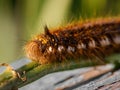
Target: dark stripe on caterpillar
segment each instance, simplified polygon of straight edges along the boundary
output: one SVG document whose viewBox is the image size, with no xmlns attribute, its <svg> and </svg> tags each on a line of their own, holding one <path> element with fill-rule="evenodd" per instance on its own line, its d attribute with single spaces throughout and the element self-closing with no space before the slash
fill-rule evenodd
<svg viewBox="0 0 120 90">
<path fill-rule="evenodd" d="M 26 44 L 24 48 L 25 48 L 25 52 L 28 58 L 29 58 L 40 63 L 41 64 L 45 64 L 55 62 L 60 62 L 71 58 L 76 59 L 80 58 L 81 56 L 88 57 L 96 57 L 99 59 L 104 61 L 104 58 L 105 56 L 115 52 L 119 52 L 120 46 L 120 18 L 116 17 L 118 18 L 105 18 L 93 20 L 88 20 L 81 23 L 72 24 L 65 27 L 59 28 L 52 31 L 47 28 L 47 26 L 45 26 L 45 32 L 44 34 L 40 34 L 38 35 Z"/>
</svg>

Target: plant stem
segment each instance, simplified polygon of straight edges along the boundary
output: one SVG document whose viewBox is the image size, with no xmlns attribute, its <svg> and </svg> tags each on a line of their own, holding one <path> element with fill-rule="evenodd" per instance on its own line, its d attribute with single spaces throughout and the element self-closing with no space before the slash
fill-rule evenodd
<svg viewBox="0 0 120 90">
<path fill-rule="evenodd" d="M 56 63 L 41 65 L 38 64 L 34 62 L 32 62 L 22 67 L 17 70 L 16 70 L 21 76 L 22 77 L 26 77 L 27 79 L 26 81 L 22 81 L 21 79 L 14 75 L 13 75 L 11 71 L 9 70 L 3 71 L 5 72 L 1 74 L 0 77 L 0 90 L 13 90 L 14 87 L 20 88 L 21 87 L 40 78 L 46 75 L 47 74 L 54 72 L 60 71 L 69 70 L 85 66 L 85 65 L 88 66 L 89 66 L 93 63 L 87 62 L 78 62 L 70 60 L 68 64 L 68 62 Z M 23 75 L 20 74 L 25 71 L 25 74 Z M 89 64 L 86 64 L 87 63 Z"/>
</svg>

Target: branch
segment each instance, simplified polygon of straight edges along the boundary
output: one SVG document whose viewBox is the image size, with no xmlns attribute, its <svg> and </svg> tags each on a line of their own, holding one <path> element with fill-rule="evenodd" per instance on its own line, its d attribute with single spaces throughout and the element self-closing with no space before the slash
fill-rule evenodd
<svg viewBox="0 0 120 90">
<path fill-rule="evenodd" d="M 0 77 L 0 90 L 16 90 L 16 88 L 19 88 L 25 85 L 38 79 L 46 75 L 47 74 L 54 72 L 60 71 L 69 70 L 82 67 L 85 66 L 89 66 L 93 64 L 94 63 L 86 62 L 81 62 L 83 61 L 79 62 L 70 60 L 69 62 L 67 61 L 60 63 L 56 62 L 58 63 L 47 64 L 43 65 L 39 65 L 38 63 L 34 62 L 32 62 L 22 67 L 15 71 L 11 69 L 11 71 L 9 68 L 4 71 L 5 72 L 1 74 Z M 18 72 L 21 76 L 22 77 L 24 78 L 25 77 L 28 79 L 25 81 L 21 80 L 18 76 Z M 25 72 L 25 74 L 23 74 L 21 73 Z"/>
</svg>

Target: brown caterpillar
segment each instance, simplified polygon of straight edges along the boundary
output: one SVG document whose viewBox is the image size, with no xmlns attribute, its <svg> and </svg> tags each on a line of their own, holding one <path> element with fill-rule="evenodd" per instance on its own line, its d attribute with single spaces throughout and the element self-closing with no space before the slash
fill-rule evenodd
<svg viewBox="0 0 120 90">
<path fill-rule="evenodd" d="M 44 29 L 45 31 L 45 33 L 44 34 L 40 34 L 36 36 L 30 41 L 25 45 L 25 52 L 28 58 L 29 58 L 40 63 L 40 64 L 44 64 L 49 63 L 63 61 L 71 58 L 76 59 L 77 59 L 83 56 L 91 58 L 91 57 L 95 57 L 99 59 L 104 61 L 104 56 L 114 52 L 119 52 L 120 46 L 120 18 L 116 17 L 118 18 L 105 18 L 92 20 L 88 20 L 83 22 L 69 25 L 68 26 L 56 29 L 50 32 L 46 25 Z"/>
</svg>

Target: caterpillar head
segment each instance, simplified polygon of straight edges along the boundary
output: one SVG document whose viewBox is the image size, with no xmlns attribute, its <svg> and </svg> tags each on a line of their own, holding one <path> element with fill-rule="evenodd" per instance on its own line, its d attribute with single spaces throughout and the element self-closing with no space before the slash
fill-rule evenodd
<svg viewBox="0 0 120 90">
<path fill-rule="evenodd" d="M 45 56 L 44 56 L 46 51 L 49 44 L 49 39 L 50 35 L 49 31 L 47 27 L 45 27 L 45 34 L 41 34 L 36 36 L 30 41 L 26 44 L 24 48 L 26 56 L 31 59 L 35 61 L 39 61 L 42 65 L 42 63 L 46 63 L 48 61 L 45 60 Z"/>
</svg>

